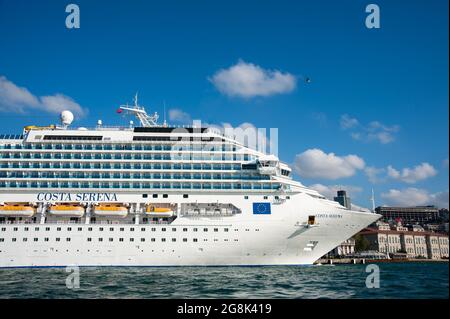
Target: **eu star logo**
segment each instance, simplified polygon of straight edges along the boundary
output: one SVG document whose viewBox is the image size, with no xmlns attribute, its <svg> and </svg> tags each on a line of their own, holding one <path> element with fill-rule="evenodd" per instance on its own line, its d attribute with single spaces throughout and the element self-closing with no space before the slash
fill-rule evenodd
<svg viewBox="0 0 450 319">
<path fill-rule="evenodd" d="M 256 202 L 257 203 L 253 203 L 253 214 L 271 214 L 271 205 L 270 203 Z"/>
</svg>

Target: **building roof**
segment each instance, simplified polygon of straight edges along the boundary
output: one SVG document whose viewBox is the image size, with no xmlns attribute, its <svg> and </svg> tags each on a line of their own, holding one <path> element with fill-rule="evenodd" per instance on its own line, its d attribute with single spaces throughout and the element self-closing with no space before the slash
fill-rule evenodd
<svg viewBox="0 0 450 319">
<path fill-rule="evenodd" d="M 443 233 L 439 233 L 426 231 L 408 231 L 388 230 L 381 230 L 374 228 L 366 228 L 363 230 L 358 234 L 365 235 L 374 235 L 379 233 L 384 234 L 400 234 L 418 236 L 431 236 L 444 237 L 448 237 L 448 235 Z"/>
</svg>

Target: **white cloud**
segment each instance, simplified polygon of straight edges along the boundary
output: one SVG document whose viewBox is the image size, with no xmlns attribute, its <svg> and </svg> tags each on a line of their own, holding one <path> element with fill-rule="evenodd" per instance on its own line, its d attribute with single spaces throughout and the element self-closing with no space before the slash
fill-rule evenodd
<svg viewBox="0 0 450 319">
<path fill-rule="evenodd" d="M 355 118 L 351 118 L 348 114 L 344 114 L 343 116 L 342 114 L 340 121 L 340 125 L 342 129 L 349 129 L 355 127 L 359 125 L 359 121 Z"/>
<path fill-rule="evenodd" d="M 367 167 L 366 167 L 364 171 L 368 177 L 369 181 L 374 184 L 382 182 L 386 179 L 382 177 L 379 177 L 380 175 L 385 173 L 386 170 L 383 168 L 378 168 L 371 166 Z"/>
<path fill-rule="evenodd" d="M 386 202 L 386 204 L 396 206 L 407 206 L 430 205 L 435 205 L 440 208 L 449 208 L 449 190 L 432 194 L 427 191 L 423 189 L 413 188 L 407 188 L 402 190 L 391 189 L 386 193 L 382 193 L 381 196 Z"/>
<path fill-rule="evenodd" d="M 188 124 L 188 123 L 192 123 L 192 120 L 191 115 L 185 112 L 180 109 L 170 109 L 169 112 L 169 120 L 173 122 Z"/>
<path fill-rule="evenodd" d="M 387 144 L 393 142 L 395 139 L 395 135 L 401 128 L 397 125 L 387 126 L 378 121 L 373 121 L 365 126 L 358 121 L 358 119 L 350 117 L 348 114 L 343 114 L 340 119 L 340 127 L 344 130 L 348 130 L 351 137 L 355 140 L 362 141 L 366 142 L 377 141 L 382 144 Z"/>
<path fill-rule="evenodd" d="M 210 80 L 219 91 L 226 95 L 234 97 L 234 96 L 248 98 L 259 96 L 267 96 L 284 93 L 288 93 L 294 90 L 296 86 L 296 80 L 295 76 L 289 73 L 284 73 L 278 70 L 270 70 L 264 69 L 257 65 L 240 60 L 238 63 L 226 69 L 221 69 L 214 74 Z"/>
<path fill-rule="evenodd" d="M 337 197 L 337 191 L 340 190 L 344 190 L 347 192 L 347 196 L 355 198 L 359 192 L 360 193 L 361 193 L 363 189 L 361 187 L 348 185 L 325 185 L 318 183 L 316 184 L 311 185 L 308 187 L 317 191 L 328 199 L 333 200 L 336 195 Z"/>
<path fill-rule="evenodd" d="M 86 114 L 87 110 L 82 108 L 79 104 L 69 97 L 59 93 L 52 95 L 38 97 L 29 92 L 29 90 L 23 87 L 18 86 L 3 76 L 0 76 L 0 112 L 26 113 L 31 110 L 41 110 L 50 113 L 58 113 L 64 110 L 69 110 L 77 115 L 82 116 Z"/>
<path fill-rule="evenodd" d="M 412 168 L 403 168 L 401 172 L 397 170 L 390 165 L 387 168 L 387 172 L 388 176 L 394 179 L 408 183 L 415 183 L 422 180 L 435 176 L 437 174 L 437 170 L 430 164 L 425 162 Z"/>
<path fill-rule="evenodd" d="M 353 176 L 357 170 L 361 170 L 365 167 L 365 163 L 363 159 L 355 155 L 338 156 L 333 153 L 326 154 L 321 149 L 310 149 L 300 154 L 297 154 L 294 165 L 294 169 L 300 176 L 308 178 L 320 178 L 333 180 L 335 179 Z"/>
</svg>

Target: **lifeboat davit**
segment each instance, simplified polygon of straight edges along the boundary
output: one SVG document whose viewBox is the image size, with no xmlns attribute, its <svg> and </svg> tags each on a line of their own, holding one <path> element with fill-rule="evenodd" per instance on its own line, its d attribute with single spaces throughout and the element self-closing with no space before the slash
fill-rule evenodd
<svg viewBox="0 0 450 319">
<path fill-rule="evenodd" d="M 171 208 L 161 207 L 156 207 L 152 205 L 148 205 L 146 208 L 146 209 L 145 213 L 150 216 L 161 217 L 172 217 L 174 214 L 173 210 Z"/>
<path fill-rule="evenodd" d="M 49 209 L 49 213 L 56 216 L 69 217 L 81 217 L 83 216 L 85 211 L 84 207 L 78 204 L 53 204 Z"/>
<path fill-rule="evenodd" d="M 27 204 L 15 203 L 12 203 L 8 204 L 0 205 L 0 216 L 17 217 L 32 217 L 35 213 L 36 212 L 35 208 L 31 205 Z"/>
<path fill-rule="evenodd" d="M 128 213 L 128 208 L 125 206 L 121 204 L 99 204 L 94 207 L 94 214 L 98 216 L 119 217 L 126 217 Z"/>
</svg>

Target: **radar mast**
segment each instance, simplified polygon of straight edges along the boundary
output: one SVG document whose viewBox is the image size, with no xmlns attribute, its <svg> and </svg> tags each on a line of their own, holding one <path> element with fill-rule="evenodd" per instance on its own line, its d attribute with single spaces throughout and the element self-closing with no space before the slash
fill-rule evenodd
<svg viewBox="0 0 450 319">
<path fill-rule="evenodd" d="M 157 123 L 159 116 L 156 111 L 153 115 L 148 115 L 145 110 L 144 106 L 139 106 L 138 101 L 138 94 L 137 92 L 134 98 L 134 105 L 132 106 L 127 105 L 129 104 L 123 105 L 122 104 L 119 108 L 118 113 L 122 113 L 122 111 L 126 111 L 126 114 L 134 115 L 140 122 L 143 127 L 152 127 L 159 126 Z"/>
</svg>

